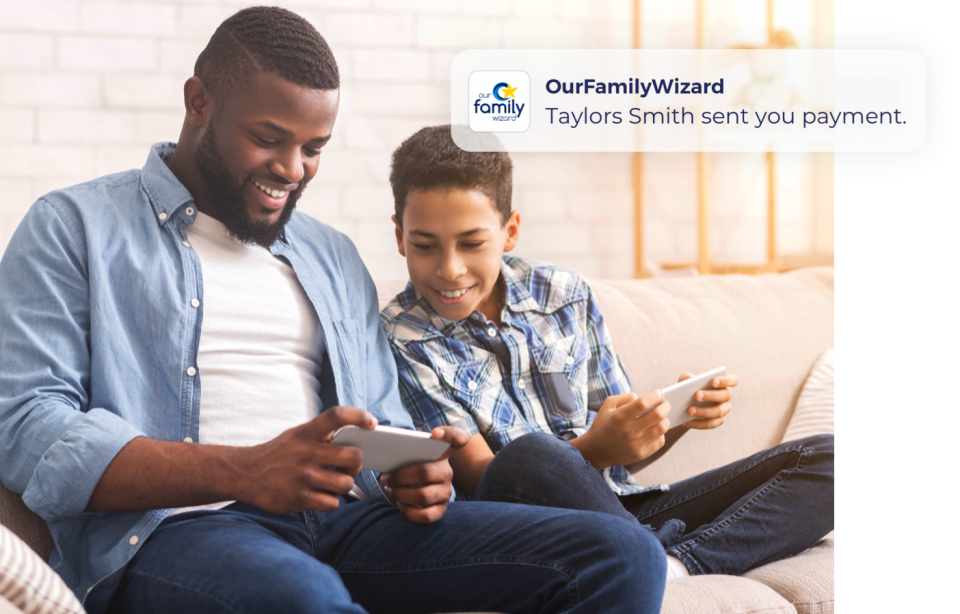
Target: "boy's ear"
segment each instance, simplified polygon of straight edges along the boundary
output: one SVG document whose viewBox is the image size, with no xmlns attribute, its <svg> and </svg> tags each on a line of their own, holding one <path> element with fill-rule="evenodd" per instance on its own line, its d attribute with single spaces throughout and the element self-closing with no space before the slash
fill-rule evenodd
<svg viewBox="0 0 960 614">
<path fill-rule="evenodd" d="M 507 237 L 504 247 L 504 251 L 507 252 L 512 251 L 516 245 L 519 239 L 519 234 L 520 218 L 519 211 L 515 210 L 510 215 L 507 222 L 504 227 Z"/>
<path fill-rule="evenodd" d="M 401 228 L 397 220 L 396 215 L 392 215 L 391 218 L 395 225 L 395 236 L 397 241 L 398 251 L 401 255 L 405 257 L 405 252 L 403 242 L 403 233 Z"/>
</svg>

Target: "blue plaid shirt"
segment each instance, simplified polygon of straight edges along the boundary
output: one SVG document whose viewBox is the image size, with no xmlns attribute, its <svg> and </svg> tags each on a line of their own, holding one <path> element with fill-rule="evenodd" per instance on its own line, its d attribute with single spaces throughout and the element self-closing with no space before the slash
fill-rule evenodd
<svg viewBox="0 0 960 614">
<path fill-rule="evenodd" d="M 630 382 L 615 351 L 599 307 L 586 281 L 571 271 L 535 261 L 505 256 L 500 266 L 505 291 L 499 329 L 478 310 L 462 321 L 450 321 L 439 316 L 411 284 L 382 310 L 381 319 L 397 363 L 401 398 L 418 428 L 425 431 L 437 426 L 455 425 L 471 434 L 482 433 L 495 454 L 516 438 L 531 432 L 549 432 L 569 440 L 585 433 L 606 397 L 631 391 Z M 606 481 L 616 494 L 631 494 L 649 489 L 641 487 L 623 466 L 614 466 L 602 471 Z"/>
</svg>

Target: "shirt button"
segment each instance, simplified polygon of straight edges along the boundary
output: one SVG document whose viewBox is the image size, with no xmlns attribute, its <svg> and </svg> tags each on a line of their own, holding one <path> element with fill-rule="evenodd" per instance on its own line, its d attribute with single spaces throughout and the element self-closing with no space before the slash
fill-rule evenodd
<svg viewBox="0 0 960 614">
<path fill-rule="evenodd" d="M 167 216 L 168 215 L 164 212 L 163 212 L 158 215 L 159 220 L 163 221 L 166 220 Z"/>
<path fill-rule="evenodd" d="M 139 541 L 139 537 L 135 535 L 129 538 L 129 544 L 132 546 L 136 546 Z"/>
<path fill-rule="evenodd" d="M 192 299 L 190 305 L 195 308 L 199 307 L 200 303 L 198 299 Z"/>
<path fill-rule="evenodd" d="M 574 358 L 571 356 L 567 356 L 565 360 L 566 364 L 568 365 L 572 365 L 574 362 Z"/>
<path fill-rule="evenodd" d="M 185 241 L 182 242 L 182 245 L 187 248 L 190 248 L 191 246 L 189 242 L 185 240 Z"/>
<path fill-rule="evenodd" d="M 193 443 L 193 439 L 192 438 L 188 436 L 183 439 L 183 442 L 188 443 Z"/>
<path fill-rule="evenodd" d="M 486 332 L 489 337 L 495 337 L 497 333 L 496 329 L 491 327 L 492 328 L 488 328 Z"/>
<path fill-rule="evenodd" d="M 476 382 L 472 380 L 468 382 L 468 387 L 471 391 L 476 390 L 478 386 Z"/>
<path fill-rule="evenodd" d="M 521 379 L 518 382 L 518 388 L 523 389 L 526 387 L 525 380 Z"/>
<path fill-rule="evenodd" d="M 195 367 L 191 366 L 186 369 L 186 371 L 187 375 L 192 377 L 192 376 L 196 375 L 197 371 Z"/>
<path fill-rule="evenodd" d="M 185 212 L 188 216 L 192 216 L 195 212 L 195 211 L 193 208 L 189 207 L 185 210 Z"/>
</svg>

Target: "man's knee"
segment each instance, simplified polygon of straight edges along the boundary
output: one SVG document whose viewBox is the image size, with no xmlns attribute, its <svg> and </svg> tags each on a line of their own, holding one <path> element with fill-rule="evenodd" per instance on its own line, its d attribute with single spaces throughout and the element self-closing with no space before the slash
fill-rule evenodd
<svg viewBox="0 0 960 614">
<path fill-rule="evenodd" d="M 307 569 L 292 569 L 285 567 L 264 570 L 263 582 L 256 590 L 242 591 L 248 593 L 242 600 L 250 608 L 242 611 L 256 612 L 313 613 L 327 613 L 364 612 L 361 608 L 353 603 L 352 599 L 336 571 L 328 565 L 319 563 Z"/>
</svg>

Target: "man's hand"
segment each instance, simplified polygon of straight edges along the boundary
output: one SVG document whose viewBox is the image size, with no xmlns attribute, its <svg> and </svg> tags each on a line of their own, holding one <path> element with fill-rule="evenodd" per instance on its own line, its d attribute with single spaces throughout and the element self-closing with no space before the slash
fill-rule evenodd
<svg viewBox="0 0 960 614">
<path fill-rule="evenodd" d="M 431 438 L 444 441 L 452 445 L 437 461 L 408 466 L 380 476 L 380 484 L 384 491 L 407 519 L 422 524 L 427 524 L 437 521 L 445 514 L 452 492 L 453 471 L 447 459 L 452 453 L 466 445 L 469 438 L 466 432 L 459 428 L 447 426 L 434 428 L 431 434 Z"/>
<path fill-rule="evenodd" d="M 611 396 L 605 400 L 589 430 L 583 435 L 570 441 L 596 469 L 601 470 L 611 466 L 631 464 L 649 457 L 665 444 L 664 436 L 669 428 L 669 422 L 666 418 L 670 410 L 670 404 L 664 400 L 662 392 L 658 390 L 639 398 L 633 393 Z"/>
<path fill-rule="evenodd" d="M 703 430 L 716 428 L 723 424 L 725 416 L 731 411 L 732 388 L 738 384 L 738 377 L 732 373 L 727 375 L 715 378 L 711 383 L 713 390 L 702 390 L 697 392 L 695 397 L 698 402 L 706 402 L 715 404 L 710 407 L 691 407 L 687 409 L 687 414 L 696 418 L 680 425 L 682 427 Z M 683 381 L 694 376 L 688 372 L 681 375 L 678 381 Z"/>
<path fill-rule="evenodd" d="M 312 420 L 283 432 L 272 440 L 260 445 L 244 449 L 242 468 L 245 475 L 239 499 L 272 513 L 290 513 L 309 509 L 321 511 L 335 511 L 339 504 L 338 496 L 348 493 L 354 485 L 353 477 L 359 473 L 363 462 L 362 451 L 357 448 L 328 443 L 336 431 L 343 426 L 352 425 L 368 430 L 376 427 L 377 419 L 367 411 L 353 407 L 337 406 L 328 409 Z"/>
<path fill-rule="evenodd" d="M 87 505 L 90 511 L 127 511 L 194 506 L 236 499 L 275 513 L 298 512 L 307 509 L 330 512 L 339 506 L 338 495 L 349 492 L 362 465 L 362 453 L 359 449 L 328 444 L 334 432 L 342 426 L 354 425 L 367 430 L 375 428 L 377 420 L 370 412 L 350 407 L 333 407 L 306 423 L 290 429 L 264 444 L 250 447 L 239 447 L 164 441 L 139 436 L 124 446 L 105 470 Z"/>
</svg>

